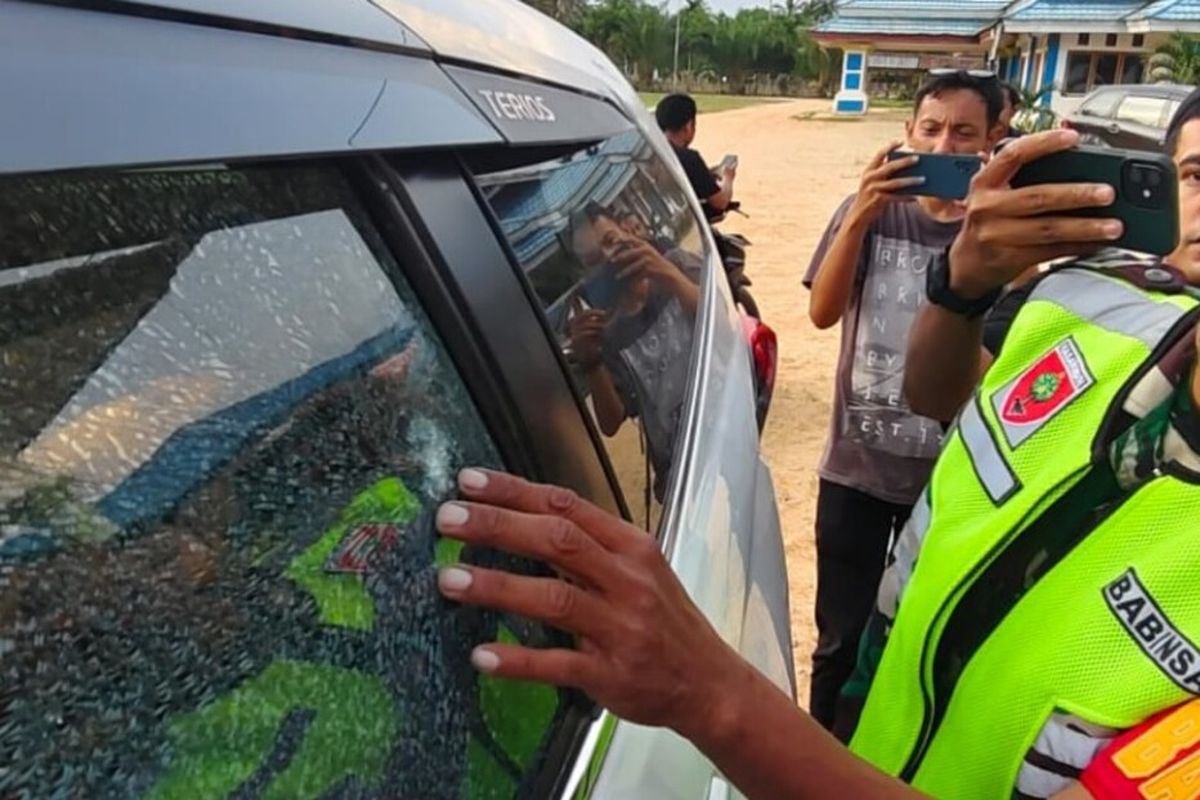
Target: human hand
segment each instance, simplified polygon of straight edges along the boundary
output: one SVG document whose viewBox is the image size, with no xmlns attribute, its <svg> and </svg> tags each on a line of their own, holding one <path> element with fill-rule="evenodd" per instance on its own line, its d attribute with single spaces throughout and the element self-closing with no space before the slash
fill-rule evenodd
<svg viewBox="0 0 1200 800">
<path fill-rule="evenodd" d="M 610 316 L 608 312 L 596 309 L 582 309 L 573 315 L 567 323 L 570 352 L 575 363 L 588 370 L 601 362 L 604 336 Z"/>
<path fill-rule="evenodd" d="M 617 279 L 625 285 L 630 285 L 643 278 L 648 279 L 664 288 L 671 288 L 686 278 L 680 270 L 651 244 L 642 240 L 626 242 L 623 247 L 612 256 L 611 264 L 617 271 Z"/>
<path fill-rule="evenodd" d="M 447 537 L 547 562 L 568 578 L 527 577 L 462 564 L 439 572 L 439 588 L 448 599 L 539 620 L 579 636 L 578 649 L 537 649 L 494 643 L 476 647 L 471 662 L 482 672 L 506 678 L 537 681 L 578 688 L 620 717 L 640 724 L 668 726 L 686 736 L 700 735 L 712 726 L 719 699 L 736 692 L 732 687 L 744 679 L 747 664 L 724 643 L 686 593 L 650 535 L 560 488 L 537 485 L 500 473 L 466 470 L 459 475 L 459 488 L 467 501 L 444 504 L 437 516 L 438 530 Z"/>
<path fill-rule="evenodd" d="M 1055 152 L 1069 149 L 1078 143 L 1078 132 L 1061 130 L 1021 137 L 1002 149 L 975 175 L 967 198 L 963 225 L 949 252 L 950 286 L 957 293 L 968 298 L 983 297 L 992 289 L 1005 285 L 1036 264 L 1058 258 L 1092 252 L 1121 237 L 1124 229 L 1120 220 L 1039 215 L 1110 205 L 1116 197 L 1111 186 L 1091 183 L 1047 184 L 1012 189 L 1009 183 L 1023 165 Z"/>
<path fill-rule="evenodd" d="M 887 206 L 896 202 L 906 202 L 914 200 L 912 196 L 894 194 L 900 189 L 921 185 L 926 180 L 921 176 L 896 178 L 897 173 L 919 163 L 919 154 L 914 154 L 888 162 L 888 155 L 902 143 L 894 140 L 874 155 L 862 174 L 855 198 L 847 217 L 861 224 L 870 224 L 876 220 Z"/>
</svg>

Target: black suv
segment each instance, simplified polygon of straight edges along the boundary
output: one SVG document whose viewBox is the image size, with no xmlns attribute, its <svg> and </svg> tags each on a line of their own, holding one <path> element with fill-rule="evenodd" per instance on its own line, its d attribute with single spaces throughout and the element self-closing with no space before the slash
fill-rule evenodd
<svg viewBox="0 0 1200 800">
<path fill-rule="evenodd" d="M 1117 85 L 1097 89 L 1088 95 L 1076 111 L 1063 120 L 1062 126 L 1080 131 L 1084 143 L 1139 150 L 1162 151 L 1167 125 L 1182 101 L 1191 91 L 1192 87 L 1170 84 L 1152 85 Z"/>
</svg>

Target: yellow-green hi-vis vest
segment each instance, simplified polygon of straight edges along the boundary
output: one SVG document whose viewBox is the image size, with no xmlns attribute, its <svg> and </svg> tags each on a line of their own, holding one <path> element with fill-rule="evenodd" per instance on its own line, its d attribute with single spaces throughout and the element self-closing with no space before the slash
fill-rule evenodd
<svg viewBox="0 0 1200 800">
<path fill-rule="evenodd" d="M 1068 712 L 1098 725 L 1125 728 L 1200 693 L 1200 476 L 1170 466 L 1098 513 L 1087 513 L 1067 526 L 1056 523 L 1107 465 L 1107 443 L 1151 395 L 1163 399 L 1166 380 L 1154 366 L 1165 351 L 1193 330 L 1200 304 L 1186 293 L 1149 290 L 1155 282 L 1181 284 L 1177 275 L 1159 268 L 1141 270 L 1137 281 L 1073 266 L 1043 278 L 1017 314 L 1000 354 L 956 423 L 909 524 L 926 530 L 851 746 L 857 754 L 937 798 L 1010 798 L 1024 757 L 1053 712 Z"/>
</svg>

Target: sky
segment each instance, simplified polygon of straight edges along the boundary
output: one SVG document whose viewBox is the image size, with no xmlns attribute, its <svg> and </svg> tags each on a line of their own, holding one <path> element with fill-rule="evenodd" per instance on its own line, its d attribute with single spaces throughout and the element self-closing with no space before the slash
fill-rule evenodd
<svg viewBox="0 0 1200 800">
<path fill-rule="evenodd" d="M 708 6 L 716 11 L 735 12 L 741 8 L 749 8 L 759 6 L 770 6 L 769 0 L 708 0 Z"/>
</svg>

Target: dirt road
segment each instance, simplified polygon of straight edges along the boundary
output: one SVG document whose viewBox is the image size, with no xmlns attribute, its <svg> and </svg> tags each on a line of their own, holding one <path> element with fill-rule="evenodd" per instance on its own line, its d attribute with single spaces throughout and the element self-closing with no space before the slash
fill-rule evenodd
<svg viewBox="0 0 1200 800">
<path fill-rule="evenodd" d="M 817 484 L 816 467 L 826 439 L 839 330 L 818 331 L 807 318 L 807 293 L 800 285 L 804 270 L 833 210 L 855 188 L 859 174 L 872 153 L 889 140 L 901 136 L 903 113 L 892 112 L 854 121 L 811 119 L 812 114 L 828 112 L 829 101 L 803 101 L 766 105 L 701 116 L 696 146 L 710 163 L 716 163 L 727 153 L 739 154 L 739 167 L 735 193 L 751 218 L 734 217 L 722 227 L 745 234 L 754 243 L 748 255 L 748 272 L 755 284 L 752 290 L 766 319 L 780 338 L 780 372 L 763 444 L 774 475 L 784 531 L 790 578 L 794 653 L 801 701 L 807 702 L 810 655 L 815 639 L 812 615 L 815 580 L 813 530 Z"/>
</svg>

